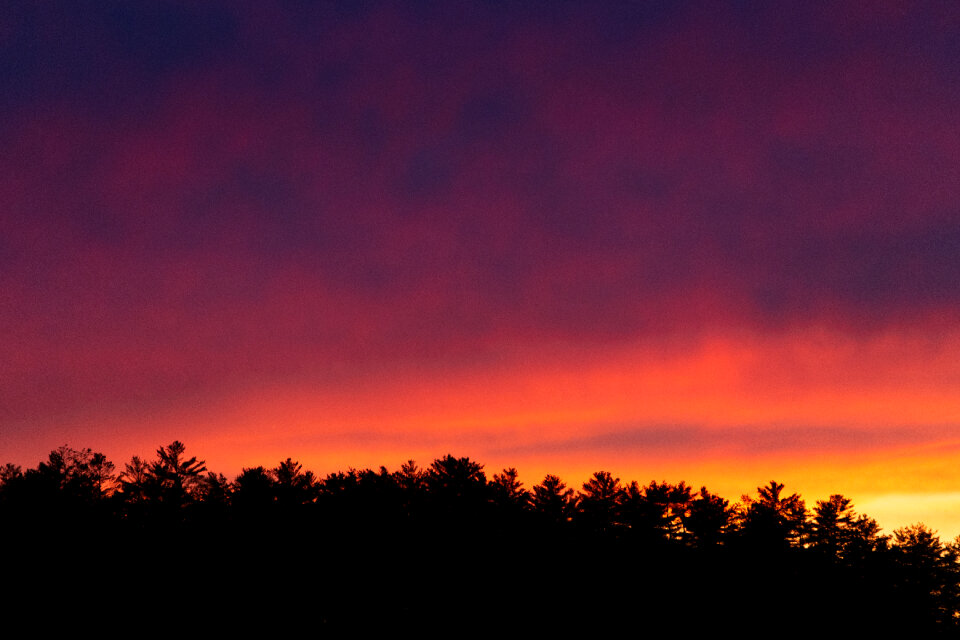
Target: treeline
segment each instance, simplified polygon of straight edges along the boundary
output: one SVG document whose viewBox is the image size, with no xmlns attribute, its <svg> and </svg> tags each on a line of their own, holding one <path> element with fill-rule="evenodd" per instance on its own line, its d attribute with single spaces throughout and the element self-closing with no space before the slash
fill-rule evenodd
<svg viewBox="0 0 960 640">
<path fill-rule="evenodd" d="M 552 474 L 527 490 L 511 467 L 488 477 L 481 463 L 448 455 L 420 468 L 412 460 L 396 470 L 353 469 L 318 477 L 289 457 L 273 468 L 247 467 L 231 482 L 175 442 L 158 449 L 153 459 L 134 457 L 121 469 L 93 450 L 59 447 L 35 468 L 24 471 L 11 463 L 0 469 L 0 541 L 21 568 L 25 585 L 64 561 L 95 564 L 103 574 L 151 577 L 111 596 L 148 612 L 206 584 L 215 586 L 205 597 L 236 624 L 252 615 L 288 615 L 328 628 L 384 630 L 411 624 L 467 623 L 494 632 L 512 625 L 559 630 L 578 628 L 620 630 L 624 624 L 645 631 L 768 633 L 784 635 L 806 628 L 887 635 L 894 631 L 947 636 L 960 633 L 960 541 L 946 543 L 921 523 L 882 536 L 875 520 L 857 512 L 849 499 L 837 494 L 808 508 L 803 499 L 774 481 L 733 503 L 703 488 L 680 484 L 626 482 L 600 470 L 576 491 Z"/>
</svg>

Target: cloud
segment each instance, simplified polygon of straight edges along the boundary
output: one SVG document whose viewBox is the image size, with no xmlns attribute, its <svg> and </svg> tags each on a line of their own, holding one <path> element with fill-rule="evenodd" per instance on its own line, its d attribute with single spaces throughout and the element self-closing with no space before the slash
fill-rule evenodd
<svg viewBox="0 0 960 640">
<path fill-rule="evenodd" d="M 845 452 L 874 453 L 936 445 L 946 441 L 955 441 L 957 437 L 956 424 L 937 427 L 920 426 L 889 427 L 865 429 L 842 426 L 788 426 L 701 427 L 693 425 L 670 424 L 629 426 L 593 425 L 589 428 L 590 435 L 556 439 L 499 449 L 494 447 L 490 453 L 499 457 L 521 456 L 526 457 L 546 457 L 577 453 L 588 455 L 604 454 L 637 459 L 664 457 L 692 459 L 741 458 L 761 458 L 773 455 L 785 455 L 800 457 L 823 455 L 841 455 Z"/>
<path fill-rule="evenodd" d="M 615 345 L 695 341 L 709 333 L 782 333 L 828 325 L 862 340 L 906 327 L 936 333 L 957 314 L 959 200 L 955 18 L 930 6 L 889 13 L 850 6 L 741 9 L 653 3 L 596 9 L 552 2 L 505 8 L 481 3 L 366 3 L 354 10 L 301 3 L 214 3 L 201 7 L 173 2 L 149 7 L 16 4 L 7 9 L 0 35 L 4 53 L 0 173 L 0 328 L 15 338 L 3 347 L 3 403 L 10 418 L 25 419 L 45 405 L 68 409 L 99 402 L 227 393 L 262 379 L 288 381 L 353 367 L 360 375 L 402 363 L 452 362 L 464 367 L 516 345 Z"/>
</svg>

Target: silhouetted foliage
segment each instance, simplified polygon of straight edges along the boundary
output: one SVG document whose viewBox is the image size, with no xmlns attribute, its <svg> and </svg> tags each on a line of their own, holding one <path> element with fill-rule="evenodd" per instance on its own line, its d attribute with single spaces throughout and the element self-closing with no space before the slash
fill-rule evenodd
<svg viewBox="0 0 960 640">
<path fill-rule="evenodd" d="M 494 501 L 500 506 L 506 508 L 524 508 L 528 505 L 530 498 L 529 492 L 524 489 L 521 482 L 518 479 L 518 471 L 514 468 L 503 469 L 501 473 L 495 474 L 493 480 L 490 484 Z"/>
<path fill-rule="evenodd" d="M 771 481 L 768 485 L 758 488 L 758 498 L 754 499 L 749 496 L 743 496 L 742 533 L 751 544 L 764 547 L 770 550 L 780 550 L 798 546 L 806 531 L 807 525 L 807 512 L 804 502 L 797 494 L 783 495 L 784 484 Z"/>
<path fill-rule="evenodd" d="M 413 460 L 409 460 L 402 464 L 400 470 L 395 473 L 395 477 L 400 487 L 407 492 L 417 492 L 425 488 L 425 479 L 426 473 Z"/>
<path fill-rule="evenodd" d="M 926 622 L 926 630 L 939 631 L 956 628 L 960 611 L 960 565 L 958 561 L 958 550 L 956 544 L 944 545 L 934 532 L 922 524 L 915 524 L 895 530 L 893 540 L 898 566 L 901 573 L 897 582 L 900 589 L 899 597 L 902 605 L 911 613 L 911 617 Z"/>
<path fill-rule="evenodd" d="M 186 458 L 185 447 L 180 441 L 175 441 L 169 445 L 156 450 L 157 458 L 148 468 L 147 479 L 148 493 L 160 503 L 173 508 L 179 508 L 189 503 L 198 496 L 202 488 L 201 481 L 203 472 L 206 471 L 205 462 L 197 460 L 196 456 Z"/>
<path fill-rule="evenodd" d="M 125 469 L 118 477 L 121 492 L 127 501 L 134 502 L 140 502 L 146 499 L 147 495 L 147 487 L 151 479 L 151 474 L 149 465 L 138 456 L 133 456 L 130 462 L 125 465 Z"/>
<path fill-rule="evenodd" d="M 208 472 L 199 483 L 198 498 L 205 506 L 216 508 L 224 508 L 230 503 L 232 496 L 232 488 L 230 483 L 224 475 L 213 472 Z"/>
<path fill-rule="evenodd" d="M 623 489 L 618 478 L 613 477 L 608 471 L 598 471 L 584 484 L 578 498 L 579 511 L 578 516 L 578 521 L 585 530 L 595 533 L 606 534 L 612 534 L 619 523 L 619 510 Z"/>
<path fill-rule="evenodd" d="M 855 513 L 851 499 L 834 493 L 828 500 L 817 502 L 809 529 L 808 541 L 811 548 L 824 554 L 835 561 L 849 563 L 856 563 L 862 561 L 864 557 L 886 543 L 887 539 L 879 535 L 879 526 L 874 519 Z"/>
<path fill-rule="evenodd" d="M 268 509 L 273 506 L 276 500 L 276 486 L 272 476 L 262 465 L 252 468 L 244 468 L 234 482 L 232 492 L 233 502 L 237 509 L 246 512 L 250 512 L 254 515 L 264 517 Z"/>
<path fill-rule="evenodd" d="M 811 515 L 800 497 L 773 481 L 735 506 L 702 486 L 696 493 L 684 483 L 625 484 L 605 470 L 591 475 L 577 495 L 553 474 L 527 492 L 514 468 L 506 468 L 488 480 L 480 462 L 448 455 L 434 460 L 425 470 L 410 460 L 397 469 L 351 469 L 318 478 L 289 457 L 273 468 L 244 468 L 233 481 L 213 472 L 177 441 L 159 449 L 151 462 L 134 456 L 118 475 L 104 455 L 60 446 L 33 470 L 8 464 L 0 468 L 0 541 L 49 573 L 52 569 L 43 559 L 88 553 L 115 574 L 176 558 L 176 569 L 141 581 L 128 593 L 164 601 L 182 590 L 181 575 L 206 573 L 239 584 L 275 586 L 233 594 L 230 607 L 288 609 L 294 603 L 313 614 L 321 627 L 378 629 L 478 620 L 492 633 L 520 620 L 544 630 L 614 632 L 644 616 L 646 633 L 675 631 L 677 619 L 688 632 L 712 633 L 729 611 L 747 607 L 739 632 L 753 634 L 783 627 L 785 604 L 810 613 L 823 628 L 862 636 L 909 632 L 918 637 L 955 636 L 960 615 L 960 546 L 944 543 L 924 525 L 912 525 L 884 537 L 874 520 L 855 511 L 851 500 L 838 494 L 817 502 Z M 574 593 L 585 585 L 599 588 L 603 596 L 571 605 L 557 593 Z M 527 593 L 528 607 L 518 601 L 515 593 Z"/>
<path fill-rule="evenodd" d="M 692 490 L 683 483 L 676 485 L 653 482 L 643 488 L 634 480 L 626 488 L 620 496 L 620 520 L 629 530 L 631 536 L 648 544 L 662 542 L 683 540 L 686 535 L 684 522 L 689 512 L 692 499 Z"/>
<path fill-rule="evenodd" d="M 693 545 L 700 548 L 712 548 L 722 543 L 733 526 L 733 520 L 736 510 L 730 506 L 729 501 L 709 492 L 706 487 L 701 487 L 696 498 L 690 501 L 689 508 L 686 516 L 683 520 L 685 530 L 688 538 Z"/>
<path fill-rule="evenodd" d="M 63 445 L 49 454 L 47 462 L 41 462 L 35 472 L 46 479 L 51 487 L 56 487 L 62 494 L 79 501 L 93 501 L 105 495 L 112 487 L 114 465 L 107 460 L 103 454 L 93 452 L 89 448 L 77 450 Z"/>
<path fill-rule="evenodd" d="M 556 526 L 563 526 L 570 522 L 576 512 L 577 504 L 573 489 L 567 487 L 556 475 L 548 474 L 540 484 L 534 487 L 531 499 L 531 504 L 535 512 L 540 516 L 543 521 Z"/>
<path fill-rule="evenodd" d="M 12 463 L 5 463 L 0 469 L 0 487 L 8 482 L 17 480 L 18 478 L 22 477 L 22 469 L 19 465 L 15 465 Z"/>
<path fill-rule="evenodd" d="M 482 465 L 464 457 L 455 459 L 451 454 L 434 461 L 424 477 L 427 490 L 437 495 L 441 495 L 449 499 L 474 499 L 480 496 L 484 495 L 487 482 Z"/>
<path fill-rule="evenodd" d="M 297 505 L 301 505 L 312 502 L 316 499 L 317 488 L 316 479 L 311 471 L 303 471 L 301 464 L 288 457 L 270 472 L 275 482 L 276 500 L 283 506 L 290 507 Z"/>
</svg>

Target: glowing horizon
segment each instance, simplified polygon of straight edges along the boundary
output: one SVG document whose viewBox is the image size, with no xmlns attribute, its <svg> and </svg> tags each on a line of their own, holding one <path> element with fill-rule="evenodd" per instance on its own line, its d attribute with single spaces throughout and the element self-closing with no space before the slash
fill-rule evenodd
<svg viewBox="0 0 960 640">
<path fill-rule="evenodd" d="M 610 470 L 626 481 L 668 480 L 706 487 L 732 501 L 774 478 L 804 496 L 810 506 L 836 492 L 853 498 L 860 511 L 874 516 L 859 504 L 872 505 L 883 514 L 886 531 L 921 520 L 951 538 L 960 533 L 960 501 L 954 491 L 960 474 L 950 468 L 960 459 L 960 437 L 956 436 L 960 402 L 950 389 L 936 386 L 960 376 L 960 364 L 946 356 L 932 360 L 917 342 L 880 335 L 851 344 L 820 329 L 796 336 L 751 340 L 701 339 L 696 346 L 652 353 L 642 344 L 613 356 L 609 350 L 553 355 L 531 368 L 529 353 L 482 371 L 440 372 L 415 378 L 401 376 L 356 385 L 246 389 L 202 407 L 150 417 L 116 416 L 113 423 L 84 425 L 90 418 L 80 418 L 71 431 L 90 440 L 69 444 L 125 454 L 111 459 L 120 467 L 132 455 L 151 456 L 156 447 L 179 438 L 213 470 L 234 477 L 243 467 L 272 466 L 289 455 L 321 475 L 349 468 L 395 467 L 410 458 L 425 466 L 448 451 L 485 463 L 489 475 L 507 466 L 517 467 L 528 488 L 552 472 L 576 488 L 596 470 Z M 38 460 L 54 447 L 35 441 L 33 455 Z M 912 353 L 926 359 L 912 364 L 905 356 Z M 138 436 L 117 437 L 136 426 Z M 43 429 L 48 442 L 57 424 Z M 837 385 L 838 370 L 846 377 L 845 385 Z M 902 377 L 889 375 L 894 362 Z M 960 338 L 944 337 L 953 346 Z"/>
</svg>

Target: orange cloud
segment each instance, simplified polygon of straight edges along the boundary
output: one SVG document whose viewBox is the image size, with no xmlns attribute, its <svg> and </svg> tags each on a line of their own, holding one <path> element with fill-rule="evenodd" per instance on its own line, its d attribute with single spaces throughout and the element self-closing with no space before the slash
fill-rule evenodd
<svg viewBox="0 0 960 640">
<path fill-rule="evenodd" d="M 125 456 L 148 453 L 167 440 L 181 438 L 214 469 L 236 474 L 242 466 L 271 465 L 287 456 L 296 456 L 309 468 L 324 473 L 352 466 L 396 465 L 411 457 L 424 464 L 447 451 L 476 458 L 492 473 L 504 466 L 517 466 L 528 485 L 538 482 L 545 473 L 558 473 L 576 487 L 593 471 L 607 468 L 625 479 L 664 479 L 706 485 L 732 500 L 775 477 L 806 497 L 809 506 L 837 491 L 882 508 L 888 529 L 916 520 L 905 499 L 884 498 L 903 494 L 949 496 L 960 483 L 960 396 L 955 392 L 960 366 L 949 354 L 960 352 L 960 335 L 945 336 L 933 342 L 922 337 L 887 334 L 859 340 L 813 329 L 755 339 L 715 336 L 687 348 L 664 350 L 643 345 L 592 353 L 556 348 L 515 348 L 499 365 L 473 370 L 438 372 L 405 368 L 348 383 L 250 388 L 206 405 L 183 406 L 155 416 L 113 416 L 112 428 L 91 419 L 84 430 L 88 441 Z M 927 523 L 946 531 L 960 532 L 960 521 Z"/>
</svg>

